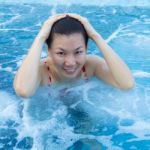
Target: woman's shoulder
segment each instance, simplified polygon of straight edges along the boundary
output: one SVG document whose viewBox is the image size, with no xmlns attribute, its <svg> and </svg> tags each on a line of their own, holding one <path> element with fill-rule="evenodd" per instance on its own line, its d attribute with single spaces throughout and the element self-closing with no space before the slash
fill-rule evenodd
<svg viewBox="0 0 150 150">
<path fill-rule="evenodd" d="M 96 55 L 89 54 L 91 55 L 87 55 L 87 64 L 94 66 L 98 64 L 96 63 L 101 63 L 105 60 L 101 57 Z"/>
<path fill-rule="evenodd" d="M 94 75 L 97 68 L 98 65 L 100 69 L 102 67 L 104 63 L 104 59 L 102 57 L 95 55 L 87 55 L 86 67 L 88 72 L 90 73 L 88 74 Z"/>
<path fill-rule="evenodd" d="M 93 76 L 95 71 L 96 66 L 95 63 L 96 65 L 95 60 L 100 58 L 97 57 L 99 56 L 94 55 L 87 55 L 85 66 L 87 74 L 89 75 L 87 76 Z"/>
</svg>

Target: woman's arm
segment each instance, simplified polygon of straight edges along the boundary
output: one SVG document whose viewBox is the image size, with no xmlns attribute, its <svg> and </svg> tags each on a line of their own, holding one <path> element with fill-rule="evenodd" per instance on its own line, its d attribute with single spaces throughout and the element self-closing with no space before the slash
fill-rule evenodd
<svg viewBox="0 0 150 150">
<path fill-rule="evenodd" d="M 96 32 L 87 19 L 76 14 L 68 14 L 71 16 L 79 20 L 84 26 L 85 30 L 86 30 L 89 37 L 95 42 L 102 53 L 104 57 L 104 59 L 99 58 L 99 59 L 95 57 L 92 62 L 96 64 L 95 71 L 95 75 L 108 83 L 113 85 L 119 88 L 124 89 L 128 89 L 133 87 L 134 85 L 134 80 L 132 76 L 132 74 L 128 67 L 123 61 L 115 52 L 105 41 L 101 36 L 101 35 Z"/>
<path fill-rule="evenodd" d="M 24 97 L 28 97 L 32 95 L 35 91 L 38 86 L 39 86 L 41 79 L 40 70 L 39 68 L 42 49 L 44 42 L 39 36 L 37 36 L 34 41 L 26 57 L 20 67 L 15 77 L 14 82 L 14 88 L 17 94 L 18 95 Z"/>
<path fill-rule="evenodd" d="M 40 63 L 42 48 L 44 43 L 48 37 L 50 33 L 53 23 L 62 18 L 66 15 L 62 14 L 61 15 L 57 15 L 50 18 L 46 21 L 45 22 L 37 36 L 34 41 L 27 55 L 19 69 L 15 77 L 14 82 L 14 88 L 17 94 L 23 97 L 28 97 L 34 94 L 35 91 L 39 85 L 41 81 L 41 74 Z"/>
<path fill-rule="evenodd" d="M 93 39 L 97 45 L 98 47 L 101 51 L 104 57 L 104 60 L 97 60 L 97 63 L 102 64 L 103 64 L 103 66 L 101 70 L 97 67 L 95 73 L 98 76 L 102 77 L 107 81 L 111 83 L 113 85 L 119 88 L 124 89 L 128 89 L 133 87 L 134 85 L 134 80 L 131 72 L 128 67 L 120 57 L 115 52 L 105 41 L 101 36 L 102 35 L 97 35 L 93 37 Z M 100 72 L 104 71 L 104 73 L 103 74 Z"/>
</svg>

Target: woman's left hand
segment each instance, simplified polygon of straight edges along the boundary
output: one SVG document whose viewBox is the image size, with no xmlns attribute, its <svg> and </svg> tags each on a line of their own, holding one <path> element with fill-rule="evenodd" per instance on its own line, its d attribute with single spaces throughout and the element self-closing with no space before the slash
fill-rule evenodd
<svg viewBox="0 0 150 150">
<path fill-rule="evenodd" d="M 90 38 L 94 40 L 95 40 L 95 39 L 99 34 L 92 26 L 88 20 L 88 19 L 77 14 L 71 13 L 66 14 L 71 17 L 76 19 L 82 23 L 89 37 Z"/>
</svg>

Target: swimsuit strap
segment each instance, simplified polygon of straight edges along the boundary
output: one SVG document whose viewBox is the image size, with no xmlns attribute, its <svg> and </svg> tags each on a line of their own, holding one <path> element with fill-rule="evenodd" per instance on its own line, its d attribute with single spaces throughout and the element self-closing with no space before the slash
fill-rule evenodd
<svg viewBox="0 0 150 150">
<path fill-rule="evenodd" d="M 49 84 L 50 83 L 51 85 L 52 80 L 51 75 L 50 68 L 47 63 L 46 60 L 44 63 L 48 71 Z"/>
<path fill-rule="evenodd" d="M 84 65 L 82 68 L 82 74 L 84 75 L 82 75 L 85 79 L 86 81 L 88 79 L 86 71 L 86 67 Z"/>
<path fill-rule="evenodd" d="M 46 60 L 44 63 L 48 71 L 49 84 L 50 82 L 50 85 L 52 81 L 50 68 L 47 63 Z M 84 65 L 82 68 L 82 75 L 85 80 L 89 80 L 88 79 L 86 71 L 86 67 Z"/>
</svg>

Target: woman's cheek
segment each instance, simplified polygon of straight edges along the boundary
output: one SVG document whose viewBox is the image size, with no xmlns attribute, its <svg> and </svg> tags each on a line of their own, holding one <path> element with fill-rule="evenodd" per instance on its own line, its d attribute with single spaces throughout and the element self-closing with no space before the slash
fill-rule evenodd
<svg viewBox="0 0 150 150">
<path fill-rule="evenodd" d="M 55 56 L 53 60 L 55 64 L 56 65 L 57 65 L 61 66 L 63 63 L 63 58 L 59 56 Z"/>
</svg>

